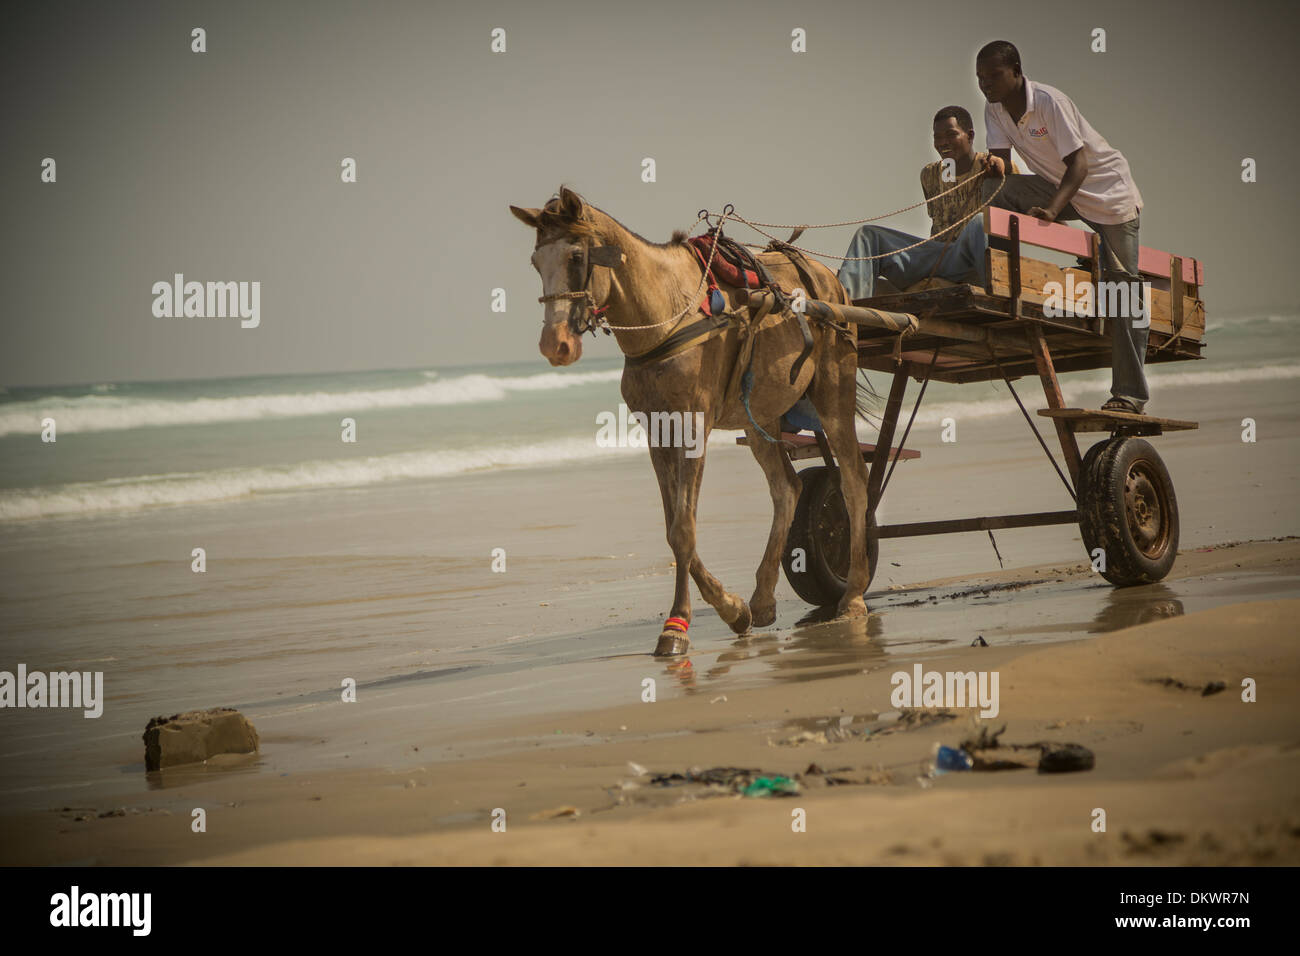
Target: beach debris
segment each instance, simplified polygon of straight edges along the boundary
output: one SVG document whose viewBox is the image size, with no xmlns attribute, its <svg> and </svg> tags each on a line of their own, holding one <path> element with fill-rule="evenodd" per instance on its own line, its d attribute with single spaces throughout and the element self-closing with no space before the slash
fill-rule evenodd
<svg viewBox="0 0 1300 956">
<path fill-rule="evenodd" d="M 531 815 L 529 819 L 534 821 L 552 819 L 566 817 L 576 817 L 580 815 L 580 811 L 575 806 L 568 805 L 558 807 L 540 811 Z"/>
<path fill-rule="evenodd" d="M 801 774 L 796 774 L 794 779 L 809 785 L 829 786 L 846 785 L 884 785 L 893 783 L 893 776 L 890 771 L 879 766 L 856 770 L 851 767 L 840 767 L 827 770 L 814 763 L 810 763 L 807 769 Z"/>
<path fill-rule="evenodd" d="M 1022 747 L 1017 745 L 1001 745 L 999 739 L 1006 729 L 1006 723 L 993 732 L 990 724 L 982 724 L 977 735 L 967 738 L 960 743 L 960 748 L 971 756 L 973 763 L 972 769 L 976 771 L 995 771 L 1021 769 L 1032 769 L 1038 765 L 1040 753 L 1039 745 L 1035 744 Z M 995 757 L 987 754 L 991 750 L 999 750 Z"/>
<path fill-rule="evenodd" d="M 879 715 L 878 720 L 887 722 L 886 726 L 871 730 L 868 735 L 880 736 L 901 731 L 908 731 L 955 719 L 959 716 L 950 710 L 939 708 L 905 708 L 896 712 L 889 712 Z"/>
<path fill-rule="evenodd" d="M 766 772 L 759 769 L 753 769 L 729 767 L 718 767 L 706 769 L 691 767 L 684 773 L 655 774 L 650 781 L 651 785 L 660 786 L 671 786 L 687 784 L 702 784 L 737 789 L 741 789 Z"/>
<path fill-rule="evenodd" d="M 786 721 L 785 729 L 802 728 L 800 732 L 774 741 L 770 737 L 767 741 L 768 746 L 800 746 L 806 744 L 821 744 L 834 743 L 858 737 L 869 737 L 872 731 L 864 727 L 854 727 L 855 722 L 860 724 L 877 718 L 875 714 L 856 716 L 842 713 L 819 718 L 800 718 Z"/>
<path fill-rule="evenodd" d="M 768 777 L 764 776 L 756 779 L 742 790 L 742 796 L 749 797 L 790 796 L 799 794 L 799 788 L 796 782 L 785 776 Z"/>
<path fill-rule="evenodd" d="M 1186 839 L 1185 834 L 1155 829 L 1150 829 L 1144 834 L 1134 835 L 1127 831 L 1122 831 L 1121 838 L 1125 845 L 1126 852 L 1144 854 L 1153 852 L 1183 843 Z"/>
<path fill-rule="evenodd" d="M 627 761 L 627 770 L 630 775 L 635 777 L 646 776 L 649 772 L 646 768 L 632 761 Z"/>
<path fill-rule="evenodd" d="M 1058 773 L 1091 770 L 1095 765 L 1095 755 L 1088 748 L 1072 743 L 1044 743 L 1038 766 L 1038 773 Z"/>
<path fill-rule="evenodd" d="M 703 769 L 692 766 L 684 773 L 655 774 L 650 781 L 650 786 L 667 787 L 694 785 L 703 787 L 717 794 L 737 793 L 747 796 L 762 796 L 794 794 L 799 792 L 798 783 L 785 775 L 752 768 L 718 767 Z"/>
<path fill-rule="evenodd" d="M 215 755 L 256 753 L 259 749 L 259 739 L 255 728 L 239 711 L 232 708 L 216 708 L 156 717 L 149 721 L 143 735 L 146 769 L 152 771 L 179 765 L 204 762 Z"/>
<path fill-rule="evenodd" d="M 989 646 L 983 635 L 979 635 L 972 641 L 971 646 L 976 647 L 985 647 Z"/>
<path fill-rule="evenodd" d="M 1197 684 L 1189 684 L 1175 678 L 1167 676 L 1162 678 L 1148 678 L 1146 682 L 1182 690 L 1199 691 L 1201 696 L 1208 696 L 1226 690 L 1226 684 L 1221 681 L 1212 681 L 1203 685 Z"/>
<path fill-rule="evenodd" d="M 727 702 L 728 698 L 725 694 L 714 698 L 709 701 L 710 704 L 714 704 L 720 702 Z"/>
<path fill-rule="evenodd" d="M 828 740 L 826 733 L 821 731 L 817 732 L 806 730 L 774 742 L 769 738 L 768 746 L 799 746 L 809 743 L 827 744 Z"/>
<path fill-rule="evenodd" d="M 1078 744 L 1040 741 L 1026 744 L 1003 744 L 1000 739 L 1007 727 L 1005 723 L 995 731 L 990 724 L 981 725 L 978 733 L 960 742 L 961 749 L 972 757 L 973 769 L 979 771 L 994 771 L 1037 768 L 1040 773 L 1074 772 L 1092 769 L 1095 763 L 1095 755 L 1089 749 Z"/>
<path fill-rule="evenodd" d="M 935 774 L 939 774 L 956 771 L 970 771 L 975 763 L 969 753 L 961 749 L 937 744 L 933 761 Z"/>
</svg>

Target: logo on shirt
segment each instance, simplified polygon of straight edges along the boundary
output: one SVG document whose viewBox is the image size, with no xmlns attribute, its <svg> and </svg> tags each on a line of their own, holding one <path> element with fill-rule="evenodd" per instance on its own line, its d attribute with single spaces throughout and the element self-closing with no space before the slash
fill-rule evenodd
<svg viewBox="0 0 1300 956">
<path fill-rule="evenodd" d="M 1046 125 L 1038 128 L 1030 128 L 1026 131 L 1031 138 L 1042 138 L 1047 136 L 1048 132 Z"/>
</svg>

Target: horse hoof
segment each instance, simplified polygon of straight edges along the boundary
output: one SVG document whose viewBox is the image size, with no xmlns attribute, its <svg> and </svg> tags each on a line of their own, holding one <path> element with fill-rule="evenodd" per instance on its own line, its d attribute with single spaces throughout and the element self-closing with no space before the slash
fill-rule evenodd
<svg viewBox="0 0 1300 956">
<path fill-rule="evenodd" d="M 742 604 L 740 613 L 733 621 L 728 622 L 728 626 L 738 635 L 744 635 L 750 631 L 753 620 L 749 605 Z"/>
<path fill-rule="evenodd" d="M 851 619 L 868 615 L 868 610 L 865 603 L 862 598 L 859 597 L 837 606 L 836 615 L 837 619 Z"/>
<path fill-rule="evenodd" d="M 660 636 L 654 653 L 654 657 L 668 657 L 685 655 L 689 647 L 690 639 L 684 634 L 675 630 L 665 630 Z"/>
<path fill-rule="evenodd" d="M 763 628 L 769 627 L 776 621 L 776 610 L 774 606 L 770 608 L 756 608 L 751 604 L 752 627 Z"/>
</svg>

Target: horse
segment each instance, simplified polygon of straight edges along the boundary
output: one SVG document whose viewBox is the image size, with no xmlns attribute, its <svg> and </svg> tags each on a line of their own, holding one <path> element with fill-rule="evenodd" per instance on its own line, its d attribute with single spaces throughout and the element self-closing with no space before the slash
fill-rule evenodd
<svg viewBox="0 0 1300 956">
<path fill-rule="evenodd" d="M 837 618 L 866 615 L 863 594 L 870 580 L 866 518 L 868 503 L 867 471 L 856 440 L 855 417 L 859 410 L 856 344 L 850 331 L 820 322 L 802 322 L 789 308 L 752 322 L 700 319 L 704 269 L 679 229 L 666 244 L 647 241 L 564 185 L 542 208 L 509 207 L 512 214 L 537 234 L 531 262 L 542 280 L 544 311 L 539 350 L 552 366 L 570 366 L 583 356 L 582 332 L 608 324 L 626 358 L 620 388 L 628 409 L 643 414 L 702 413 L 705 431 L 743 429 L 754 457 L 767 478 L 773 510 L 770 532 L 749 602 L 728 591 L 705 567 L 696 550 L 696 509 L 706 455 L 688 456 L 686 448 L 650 445 L 649 451 L 661 493 L 668 542 L 677 563 L 672 607 L 656 645 L 655 657 L 676 657 L 688 652 L 691 611 L 688 574 L 705 600 L 737 635 L 771 625 L 776 619 L 775 589 L 779 564 L 801 489 L 799 479 L 777 440 L 782 416 L 805 395 L 812 403 L 840 469 L 840 485 L 850 520 L 850 554 L 845 593 L 835 608 Z M 806 297 L 839 304 L 852 304 L 836 275 L 823 264 L 800 259 L 802 270 L 782 251 L 766 251 L 756 256 L 782 291 L 803 288 Z M 739 316 L 739 287 L 718 283 L 726 315 Z M 752 388 L 736 389 L 743 375 L 752 374 Z"/>
</svg>

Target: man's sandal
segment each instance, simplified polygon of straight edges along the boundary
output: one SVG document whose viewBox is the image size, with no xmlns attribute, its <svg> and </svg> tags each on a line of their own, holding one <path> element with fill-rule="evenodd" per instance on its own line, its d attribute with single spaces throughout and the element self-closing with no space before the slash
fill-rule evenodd
<svg viewBox="0 0 1300 956">
<path fill-rule="evenodd" d="M 1143 414 L 1143 406 L 1126 398 L 1113 397 L 1101 406 L 1101 410 L 1122 412 L 1139 415 Z"/>
</svg>

